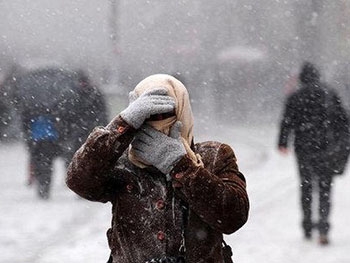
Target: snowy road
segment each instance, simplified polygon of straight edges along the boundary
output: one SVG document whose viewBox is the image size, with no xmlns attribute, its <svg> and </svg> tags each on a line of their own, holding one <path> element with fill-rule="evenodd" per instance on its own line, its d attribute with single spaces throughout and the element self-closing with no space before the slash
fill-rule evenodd
<svg viewBox="0 0 350 263">
<path fill-rule="evenodd" d="M 235 262 L 242 263 L 264 262 L 271 263 L 306 263 L 310 262 L 325 263 L 350 263 L 350 227 L 348 223 L 350 219 L 350 173 L 336 179 L 333 194 L 334 203 L 331 215 L 332 228 L 330 234 L 331 244 L 327 247 L 320 247 L 317 243 L 317 236 L 311 241 L 304 241 L 299 227 L 300 216 L 298 198 L 298 183 L 293 155 L 282 157 L 275 151 L 276 133 L 275 127 L 268 128 L 235 127 L 217 135 L 197 137 L 197 141 L 208 139 L 215 139 L 229 143 L 235 150 L 241 168 L 247 179 L 251 205 L 250 219 L 246 225 L 234 235 L 226 236 L 226 240 L 232 245 Z M 34 191 L 25 185 L 27 157 L 22 144 L 8 145 L 0 145 L 0 165 L 1 169 L 0 186 L 0 263 L 63 263 L 91 263 L 106 262 L 108 255 L 108 251 L 105 233 L 110 223 L 110 205 L 89 202 L 79 198 L 67 189 L 64 183 L 64 169 L 60 160 L 56 161 L 51 201 L 45 202 L 37 200 Z"/>
</svg>

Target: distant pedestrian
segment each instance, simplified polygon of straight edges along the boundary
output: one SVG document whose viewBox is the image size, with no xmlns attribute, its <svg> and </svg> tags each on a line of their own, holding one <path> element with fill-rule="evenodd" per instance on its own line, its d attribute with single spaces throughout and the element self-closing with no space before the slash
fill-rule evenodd
<svg viewBox="0 0 350 263">
<path fill-rule="evenodd" d="M 25 140 L 26 140 L 29 152 L 30 175 L 28 180 L 28 184 L 37 183 L 38 191 L 38 196 L 42 199 L 48 199 L 50 195 L 51 180 L 52 176 L 54 159 L 58 156 L 59 148 L 57 143 L 59 135 L 56 125 L 56 121 L 53 115 L 49 111 L 44 114 L 35 113 L 26 111 L 22 113 L 22 119 L 23 123 Z"/>
<path fill-rule="evenodd" d="M 73 102 L 65 108 L 66 114 L 65 118 L 62 118 L 62 135 L 60 141 L 62 152 L 62 156 L 67 165 L 67 168 L 75 152 L 85 140 L 94 127 L 99 126 L 105 126 L 108 122 L 108 111 L 106 99 L 102 91 L 94 84 L 92 82 L 88 76 L 83 70 L 80 70 L 76 73 L 77 77 L 77 83 L 75 91 L 76 95 Z"/>
<path fill-rule="evenodd" d="M 105 102 L 101 92 L 94 86 L 82 72 L 76 72 L 54 67 L 46 67 L 27 72 L 18 77 L 14 85 L 14 101 L 20 117 L 22 125 L 23 136 L 27 146 L 29 154 L 29 173 L 28 184 L 35 183 L 38 187 L 38 193 L 40 198 L 45 199 L 49 198 L 54 159 L 62 157 L 66 163 L 69 163 L 74 153 L 95 126 L 100 125 L 104 125 L 107 123 L 106 108 Z"/>
<path fill-rule="evenodd" d="M 330 156 L 332 149 L 331 138 L 336 138 L 337 142 L 344 145 L 348 143 L 349 125 L 347 115 L 337 94 L 320 81 L 320 74 L 318 69 L 311 63 L 305 62 L 299 75 L 300 89 L 288 97 L 280 127 L 280 132 L 278 146 L 280 152 L 284 154 L 288 153 L 288 143 L 290 138 L 294 135 L 294 147 L 297 159 L 301 183 L 302 224 L 305 238 L 310 239 L 312 235 L 312 229 L 316 226 L 320 234 L 319 239 L 320 244 L 328 244 L 329 240 L 328 235 L 330 227 L 329 218 L 331 203 L 331 194 L 333 175 L 342 172 L 333 167 L 336 162 L 340 163 L 340 159 L 332 163 Z M 319 197 L 318 219 L 313 223 L 312 214 L 313 192 L 317 192 Z M 343 170 L 348 156 L 345 154 L 343 165 L 339 170 Z"/>
</svg>

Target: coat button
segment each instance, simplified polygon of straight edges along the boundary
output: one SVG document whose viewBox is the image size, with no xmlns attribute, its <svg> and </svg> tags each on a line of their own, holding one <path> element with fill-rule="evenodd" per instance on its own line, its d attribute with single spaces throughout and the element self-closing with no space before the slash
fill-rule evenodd
<svg viewBox="0 0 350 263">
<path fill-rule="evenodd" d="M 163 231 L 159 231 L 157 234 L 157 239 L 161 241 L 163 241 L 165 238 L 165 233 Z"/>
<path fill-rule="evenodd" d="M 176 173 L 175 176 L 176 179 L 181 179 L 183 176 L 183 174 L 181 173 Z"/>
<path fill-rule="evenodd" d="M 181 188 L 183 185 L 180 183 L 176 181 L 173 181 L 172 186 L 175 188 Z"/>
<path fill-rule="evenodd" d="M 130 192 L 132 191 L 133 187 L 133 185 L 129 184 L 126 186 L 127 191 Z"/>
<path fill-rule="evenodd" d="M 157 201 L 156 203 L 156 207 L 159 211 L 160 210 L 164 209 L 165 205 L 165 202 L 161 199 Z"/>
<path fill-rule="evenodd" d="M 117 129 L 117 130 L 119 133 L 123 133 L 125 129 L 125 127 L 121 126 L 120 125 Z"/>
</svg>

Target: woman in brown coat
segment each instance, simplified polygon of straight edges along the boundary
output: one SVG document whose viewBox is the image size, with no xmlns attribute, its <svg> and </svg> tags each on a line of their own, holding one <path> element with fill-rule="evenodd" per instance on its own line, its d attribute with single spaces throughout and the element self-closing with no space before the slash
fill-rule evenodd
<svg viewBox="0 0 350 263">
<path fill-rule="evenodd" d="M 192 135 L 193 119 L 187 90 L 180 81 L 169 75 L 157 74 L 149 77 L 140 82 L 130 94 L 130 104 L 105 127 L 98 127 L 94 129 L 80 149 L 76 152 L 68 169 L 67 184 L 75 192 L 88 200 L 102 202 L 111 202 L 113 215 L 111 228 L 107 232 L 111 255 L 110 262 L 119 263 L 142 263 L 151 262 L 224 263 L 223 234 L 230 234 L 236 231 L 246 223 L 248 216 L 249 204 L 244 176 L 239 171 L 233 150 L 226 144 L 212 141 L 194 144 Z"/>
</svg>

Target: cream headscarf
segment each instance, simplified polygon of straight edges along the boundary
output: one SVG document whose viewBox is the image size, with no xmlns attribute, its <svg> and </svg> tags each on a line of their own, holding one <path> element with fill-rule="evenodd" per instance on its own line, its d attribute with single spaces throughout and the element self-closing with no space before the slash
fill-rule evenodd
<svg viewBox="0 0 350 263">
<path fill-rule="evenodd" d="M 193 124 L 194 122 L 188 92 L 184 85 L 178 80 L 170 75 L 162 74 L 156 74 L 148 77 L 141 81 L 135 88 L 133 92 L 138 97 L 144 93 L 153 89 L 162 87 L 168 91 L 168 95 L 175 99 L 175 112 L 176 116 L 158 121 L 148 121 L 147 124 L 167 135 L 169 135 L 170 128 L 174 125 L 176 121 L 181 121 L 182 125 L 181 132 L 182 141 L 186 150 L 187 154 L 194 163 L 198 166 L 204 166 L 199 155 L 194 153 L 190 147 L 193 139 Z M 129 160 L 137 166 L 143 168 L 149 166 L 144 162 L 136 157 L 130 145 L 129 152 Z"/>
</svg>

